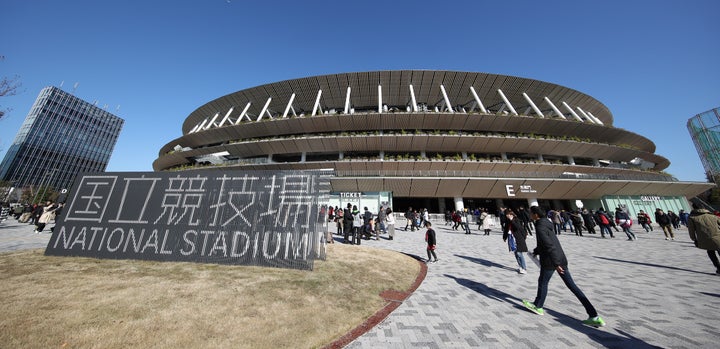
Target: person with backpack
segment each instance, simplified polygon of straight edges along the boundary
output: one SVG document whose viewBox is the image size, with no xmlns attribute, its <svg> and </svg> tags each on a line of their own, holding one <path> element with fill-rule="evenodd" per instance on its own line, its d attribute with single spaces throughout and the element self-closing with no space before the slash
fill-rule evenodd
<svg viewBox="0 0 720 349">
<path fill-rule="evenodd" d="M 708 257 L 716 268 L 716 274 L 720 274 L 720 262 L 716 254 L 720 254 L 720 217 L 713 214 L 708 210 L 704 209 L 693 203 L 691 212 L 688 218 L 688 231 L 691 239 L 697 248 L 707 250 Z"/>
<path fill-rule="evenodd" d="M 599 226 L 600 226 L 601 237 L 605 239 L 605 233 L 609 234 L 611 238 L 615 238 L 611 229 L 610 230 L 611 224 L 611 220 L 605 212 L 603 208 L 599 208 L 596 212 L 595 217 Z"/>
</svg>

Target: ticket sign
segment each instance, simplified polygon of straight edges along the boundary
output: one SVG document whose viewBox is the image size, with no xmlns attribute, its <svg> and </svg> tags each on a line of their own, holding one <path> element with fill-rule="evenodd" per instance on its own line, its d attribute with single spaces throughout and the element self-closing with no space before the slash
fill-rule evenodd
<svg viewBox="0 0 720 349">
<path fill-rule="evenodd" d="M 205 171 L 85 174 L 80 176 L 68 194 L 68 198 L 45 251 L 46 255 L 95 257 L 99 258 L 177 261 L 265 266 L 311 270 L 315 259 L 325 257 L 324 225 L 326 221 L 320 208 L 327 203 L 330 171 Z"/>
</svg>

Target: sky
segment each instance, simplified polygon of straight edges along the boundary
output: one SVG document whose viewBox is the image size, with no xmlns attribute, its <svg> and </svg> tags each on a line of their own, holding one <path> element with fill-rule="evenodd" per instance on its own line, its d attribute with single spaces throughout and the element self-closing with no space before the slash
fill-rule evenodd
<svg viewBox="0 0 720 349">
<path fill-rule="evenodd" d="M 161 147 L 182 135 L 181 126 L 186 117 L 197 108 L 226 94 L 268 83 L 311 76 L 349 72 L 414 69 L 469 71 L 516 76 L 558 84 L 588 94 L 607 106 L 614 117 L 614 126 L 642 135 L 656 143 L 656 153 L 669 159 L 672 164 L 665 171 L 684 181 L 706 181 L 703 168 L 686 127 L 688 118 L 720 106 L 720 1 L 714 0 L 495 1 L 477 0 L 465 1 L 385 0 L 341 1 L 161 0 L 0 0 L 0 22 L 3 26 L 0 41 L 0 77 L 17 77 L 22 84 L 16 96 L 0 97 L 0 109 L 12 109 L 0 122 L 0 158 L 4 156 L 41 89 L 51 85 L 60 87 L 123 118 L 125 123 L 106 171 L 150 171 Z"/>
</svg>

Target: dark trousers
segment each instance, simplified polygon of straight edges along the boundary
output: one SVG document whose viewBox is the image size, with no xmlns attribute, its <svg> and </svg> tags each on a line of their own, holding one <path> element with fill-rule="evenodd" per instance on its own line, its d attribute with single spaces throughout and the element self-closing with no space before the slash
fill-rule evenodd
<svg viewBox="0 0 720 349">
<path fill-rule="evenodd" d="M 343 234 L 344 240 L 343 242 L 351 242 L 351 238 L 350 235 L 352 232 L 353 227 L 352 226 L 352 222 L 349 223 L 351 224 L 344 224 Z"/>
<path fill-rule="evenodd" d="M 720 273 L 720 262 L 716 254 L 720 254 L 720 251 L 712 250 L 707 250 L 707 253 L 714 266 L 716 267 L 717 271 L 719 271 Z"/>
<path fill-rule="evenodd" d="M 574 282 L 574 281 L 566 265 L 563 274 L 559 274 L 561 278 L 570 291 L 575 295 L 585 308 L 586 311 L 590 318 L 598 315 L 596 310 L 584 294 Z M 555 269 L 541 269 L 540 275 L 538 281 L 538 289 L 536 298 L 534 302 L 535 306 L 539 308 L 543 307 L 547 295 L 549 282 L 551 278 L 556 271 Z"/>
<path fill-rule="evenodd" d="M 359 245 L 361 244 L 361 241 L 362 227 L 353 227 L 353 243 Z"/>
</svg>

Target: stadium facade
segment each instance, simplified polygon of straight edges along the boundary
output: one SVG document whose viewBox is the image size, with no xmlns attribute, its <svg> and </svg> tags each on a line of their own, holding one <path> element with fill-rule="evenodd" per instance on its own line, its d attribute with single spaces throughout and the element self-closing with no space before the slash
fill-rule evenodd
<svg viewBox="0 0 720 349">
<path fill-rule="evenodd" d="M 655 153 L 655 144 L 641 135 L 613 126 L 613 116 L 606 106 L 589 95 L 556 84 L 518 77 L 471 72 L 417 70 L 346 73 L 309 77 L 272 83 L 238 91 L 211 101 L 192 112 L 182 124 L 182 136 L 169 142 L 161 148 L 153 166 L 156 171 L 196 169 L 220 166 L 246 170 L 282 170 L 333 169 L 331 206 L 355 202 L 371 208 L 387 200 L 397 212 L 410 206 L 429 208 L 430 212 L 479 207 L 488 208 L 526 206 L 537 203 L 556 208 L 574 209 L 579 206 L 612 208 L 625 204 L 633 214 L 640 209 L 688 209 L 687 199 L 712 187 L 707 183 L 681 182 L 662 171 L 669 166 L 669 160 Z"/>
<path fill-rule="evenodd" d="M 51 187 L 57 190 L 69 189 L 78 174 L 84 172 L 104 172 L 125 121 L 109 112 L 56 87 L 50 86 L 41 90 L 8 151 L 0 165 L 0 178 L 11 182 L 14 187 L 21 188 L 29 186 Z"/>
</svg>

